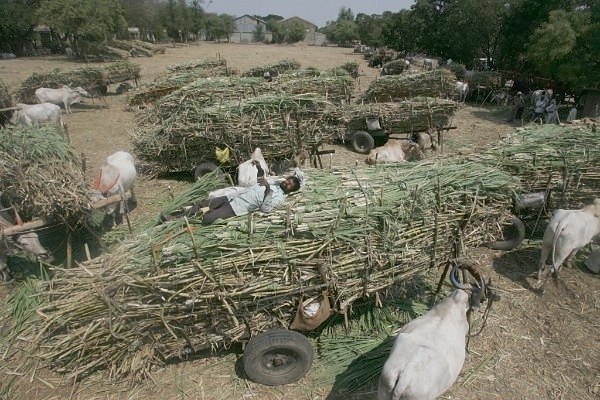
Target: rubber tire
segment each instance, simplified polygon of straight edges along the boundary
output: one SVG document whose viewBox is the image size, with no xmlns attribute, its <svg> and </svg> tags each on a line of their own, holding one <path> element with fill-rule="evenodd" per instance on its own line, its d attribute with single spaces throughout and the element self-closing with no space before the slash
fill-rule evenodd
<svg viewBox="0 0 600 400">
<path fill-rule="evenodd" d="M 511 234 L 509 239 L 496 241 L 489 244 L 489 248 L 496 250 L 501 250 L 508 251 L 513 249 L 517 247 L 524 240 L 525 234 L 525 228 L 523 222 L 518 218 L 513 216 L 511 219 L 511 224 L 507 227 L 506 232 Z"/>
<path fill-rule="evenodd" d="M 196 182 L 202 178 L 204 176 L 212 172 L 217 171 L 216 173 L 220 176 L 222 176 L 223 172 L 216 164 L 212 163 L 201 163 L 195 167 L 194 174 L 194 181 Z"/>
<path fill-rule="evenodd" d="M 373 149 L 375 144 L 374 139 L 369 133 L 362 131 L 357 131 L 352 135 L 351 142 L 352 147 L 354 151 L 363 154 L 367 154 Z"/>
<path fill-rule="evenodd" d="M 282 329 L 273 329 L 261 333 L 250 340 L 244 351 L 244 370 L 248 378 L 257 383 L 270 386 L 289 384 L 297 381 L 306 375 L 312 365 L 314 353 L 311 343 L 304 335 L 295 331 Z M 275 367 L 272 362 L 274 357 L 281 357 L 283 364 Z"/>
</svg>

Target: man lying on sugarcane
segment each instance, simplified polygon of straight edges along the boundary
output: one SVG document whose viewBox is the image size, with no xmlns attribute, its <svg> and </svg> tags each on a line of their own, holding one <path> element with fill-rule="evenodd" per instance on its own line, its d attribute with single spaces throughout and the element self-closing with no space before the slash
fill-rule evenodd
<svg viewBox="0 0 600 400">
<path fill-rule="evenodd" d="M 247 214 L 258 209 L 263 212 L 268 213 L 284 201 L 288 194 L 292 193 L 299 190 L 303 184 L 304 178 L 303 172 L 297 169 L 294 175 L 288 177 L 283 181 L 278 183 L 275 179 L 271 179 L 267 180 L 264 176 L 264 171 L 256 160 L 252 164 L 258 169 L 257 178 L 257 183 L 246 188 L 242 188 L 228 195 L 207 198 L 197 203 L 188 210 L 169 215 L 160 214 L 163 221 L 169 221 L 186 216 L 188 217 L 196 215 L 201 211 L 203 224 L 211 224 L 219 218 L 228 218 Z"/>
</svg>

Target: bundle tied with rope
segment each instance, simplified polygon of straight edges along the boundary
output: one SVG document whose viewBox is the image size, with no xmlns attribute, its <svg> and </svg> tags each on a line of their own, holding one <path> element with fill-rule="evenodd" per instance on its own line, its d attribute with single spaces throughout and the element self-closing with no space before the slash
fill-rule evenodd
<svg viewBox="0 0 600 400">
<path fill-rule="evenodd" d="M 74 226 L 92 211 L 92 205 L 88 197 L 89 191 L 86 185 L 81 164 L 73 148 L 54 126 L 47 126 L 40 128 L 21 126 L 0 129 L 0 177 L 0 188 L 4 204 L 18 205 L 20 213 L 24 220 L 30 220 L 36 218 L 47 218 Z"/>
<path fill-rule="evenodd" d="M 112 377 L 142 379 L 148 375 L 152 366 L 183 358 L 202 349 L 224 346 L 274 327 L 289 327 L 300 309 L 305 327 L 310 328 L 331 312 L 351 317 L 354 302 L 371 299 L 414 276 L 432 274 L 449 259 L 454 258 L 457 250 L 481 245 L 493 235 L 510 202 L 510 191 L 518 189 L 518 183 L 509 175 L 475 163 L 433 162 L 384 166 L 357 171 L 344 169 L 310 170 L 310 179 L 302 190 L 286 199 L 286 205 L 266 214 L 258 212 L 225 220 L 214 225 L 203 225 L 199 216 L 154 226 L 125 242 L 111 254 L 84 262 L 80 268 L 54 268 L 51 288 L 42 295 L 46 300 L 36 315 L 43 320 L 32 325 L 40 342 L 34 343 L 41 361 L 74 378 L 98 369 L 109 369 Z M 217 187 L 218 177 L 207 176 L 175 199 L 166 212 L 204 197 Z"/>
</svg>

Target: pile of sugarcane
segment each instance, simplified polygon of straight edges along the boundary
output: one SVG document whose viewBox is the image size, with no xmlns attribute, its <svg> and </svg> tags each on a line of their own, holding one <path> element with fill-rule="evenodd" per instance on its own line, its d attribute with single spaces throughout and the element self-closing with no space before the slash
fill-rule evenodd
<svg viewBox="0 0 600 400">
<path fill-rule="evenodd" d="M 405 71 L 407 67 L 406 62 L 404 59 L 397 59 L 383 64 L 382 69 L 382 75 L 398 75 Z"/>
<path fill-rule="evenodd" d="M 531 124 L 500 141 L 483 154 L 473 156 L 477 161 L 499 167 L 520 178 L 525 192 L 550 192 L 550 208 L 579 208 L 592 202 L 594 198 L 600 197 L 600 144 L 597 133 L 589 127 L 573 126 L 541 125 Z"/>
<path fill-rule="evenodd" d="M 70 144 L 54 126 L 39 128 L 18 126 L 0 129 L 0 191 L 6 206 L 15 205 L 24 220 L 36 218 L 53 219 L 57 222 L 70 224 L 74 226 L 93 210 L 88 197 L 88 191 L 79 159 Z"/>
<path fill-rule="evenodd" d="M 286 204 L 268 214 L 257 213 L 233 218 L 209 226 L 201 225 L 199 217 L 158 225 L 125 243 L 113 253 L 84 263 L 80 268 L 54 269 L 54 277 L 38 314 L 43 320 L 31 327 L 36 333 L 21 335 L 40 339 L 34 345 L 43 361 L 72 378 L 85 376 L 92 371 L 105 368 L 113 379 L 146 377 L 152 366 L 183 358 L 207 347 L 225 346 L 273 327 L 289 325 L 301 301 L 324 295 L 329 299 L 333 310 L 351 317 L 352 304 L 361 299 L 370 298 L 415 275 L 435 270 L 467 247 L 477 246 L 490 239 L 491 229 L 502 217 L 518 184 L 509 174 L 477 163 L 448 160 L 418 164 L 406 163 L 359 170 L 308 170 L 304 189 L 286 199 Z M 179 205 L 196 201 L 214 188 L 213 181 L 202 179 L 173 202 Z"/>
<path fill-rule="evenodd" d="M 347 71 L 349 75 L 353 78 L 358 78 L 359 74 L 359 66 L 358 62 L 354 61 L 350 62 L 345 63 L 339 67 L 341 69 Z"/>
<path fill-rule="evenodd" d="M 131 42 L 135 44 L 137 46 L 141 48 L 143 48 L 150 51 L 154 53 L 164 54 L 166 50 L 165 46 L 160 46 L 146 41 L 138 40 L 132 40 Z"/>
<path fill-rule="evenodd" d="M 110 41 L 111 46 L 127 51 L 131 53 L 132 50 L 138 54 L 148 57 L 153 57 L 153 51 L 145 47 L 141 47 L 134 43 L 130 41 L 120 40 L 114 39 Z"/>
<path fill-rule="evenodd" d="M 338 131 L 329 127 L 335 123 L 329 109 L 333 106 L 324 96 L 312 95 L 268 95 L 218 103 L 211 106 L 202 106 L 193 101 L 183 101 L 171 104 L 177 114 L 158 125 L 143 125 L 133 133 L 133 143 L 136 155 L 141 162 L 145 163 L 148 172 L 157 174 L 169 171 L 185 171 L 202 162 L 213 161 L 215 157 L 215 149 L 229 147 L 232 151 L 231 158 L 234 163 L 244 162 L 256 147 L 260 147 L 264 155 L 270 159 L 275 159 L 289 157 L 293 151 L 305 146 L 309 147 L 320 142 L 332 142 L 343 139 L 331 137 Z M 185 100 L 185 91 L 180 98 Z"/>
<path fill-rule="evenodd" d="M 206 58 L 185 63 L 169 66 L 166 73 L 158 78 L 153 82 L 143 84 L 128 94 L 126 101 L 127 107 L 134 108 L 141 106 L 148 106 L 153 104 L 163 97 L 193 82 L 197 79 L 212 77 L 218 77 L 237 76 L 239 72 L 227 66 L 226 60 L 222 58 Z"/>
<path fill-rule="evenodd" d="M 121 62 L 116 62 L 102 67 L 103 79 L 103 84 L 106 85 L 116 83 L 124 82 L 130 80 L 136 81 L 141 78 L 141 65 L 125 61 Z"/>
<path fill-rule="evenodd" d="M 0 109 L 9 108 L 14 105 L 11 93 L 8 87 L 4 82 L 4 81 L 0 79 Z M 12 114 L 12 111 L 6 111 L 4 112 L 0 112 L 0 126 L 3 126 L 7 124 Z"/>
<path fill-rule="evenodd" d="M 466 78 L 470 86 L 470 89 L 473 90 L 479 87 L 480 88 L 490 90 L 500 88 L 502 87 L 502 76 L 500 73 L 491 71 L 476 71 L 467 78 Z"/>
<path fill-rule="evenodd" d="M 289 71 L 292 71 L 300 69 L 301 64 L 295 60 L 281 60 L 277 62 L 269 65 L 255 67 L 241 74 L 244 77 L 263 77 L 266 70 L 273 76 Z"/>
<path fill-rule="evenodd" d="M 366 117 L 380 116 L 381 127 L 391 133 L 405 133 L 426 130 L 431 128 L 448 126 L 453 115 L 457 108 L 456 102 L 439 98 L 417 97 L 409 100 L 397 102 L 367 103 L 360 105 L 355 104 L 340 108 L 341 113 L 340 120 L 345 127 L 351 132 L 360 131 L 367 131 Z"/>
<path fill-rule="evenodd" d="M 56 69 L 50 72 L 44 73 L 34 73 L 24 81 L 22 83 L 16 94 L 17 101 L 27 103 L 36 103 L 38 102 L 35 96 L 35 90 L 41 87 L 56 88 L 66 85 L 73 87 L 81 86 L 85 89 L 92 89 L 107 85 L 111 83 L 122 82 L 128 80 L 136 80 L 140 78 L 141 66 L 123 61 L 111 64 L 101 67 L 80 67 L 69 70 Z"/>
<path fill-rule="evenodd" d="M 452 72 L 446 69 L 439 68 L 429 71 L 407 75 L 391 75 L 381 77 L 373 81 L 363 95 L 364 102 L 386 102 L 406 99 L 419 96 L 436 97 L 444 97 L 454 92 L 456 85 L 456 78 Z"/>
</svg>

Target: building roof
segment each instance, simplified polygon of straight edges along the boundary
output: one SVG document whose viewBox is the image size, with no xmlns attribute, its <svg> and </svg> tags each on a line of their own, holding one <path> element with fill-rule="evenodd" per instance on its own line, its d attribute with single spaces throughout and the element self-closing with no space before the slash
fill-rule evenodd
<svg viewBox="0 0 600 400">
<path fill-rule="evenodd" d="M 236 19 L 236 20 L 243 19 L 241 18 L 247 17 L 255 20 L 261 23 L 262 23 L 266 24 L 267 22 L 259 18 L 257 18 L 248 14 L 245 14 L 237 18 Z"/>
<path fill-rule="evenodd" d="M 317 26 L 317 25 L 310 21 L 304 19 L 297 16 L 292 16 L 294 17 L 287 18 L 279 21 L 277 22 L 284 23 L 291 20 L 298 19 L 303 21 L 307 23 L 315 26 L 316 28 Z"/>
</svg>

